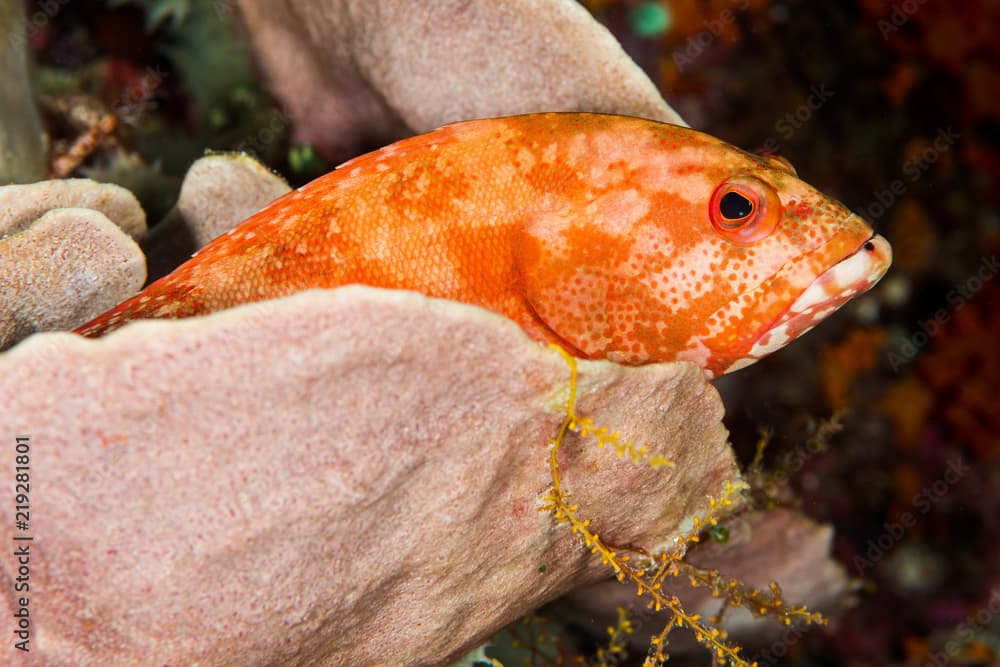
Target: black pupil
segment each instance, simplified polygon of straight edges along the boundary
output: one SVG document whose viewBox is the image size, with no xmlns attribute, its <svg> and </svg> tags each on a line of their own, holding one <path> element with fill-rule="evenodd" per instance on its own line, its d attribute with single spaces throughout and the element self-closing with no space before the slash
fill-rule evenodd
<svg viewBox="0 0 1000 667">
<path fill-rule="evenodd" d="M 728 192 L 722 197 L 719 205 L 720 211 L 723 217 L 730 220 L 735 220 L 744 218 L 751 214 L 753 210 L 753 204 L 748 198 L 736 192 Z"/>
</svg>

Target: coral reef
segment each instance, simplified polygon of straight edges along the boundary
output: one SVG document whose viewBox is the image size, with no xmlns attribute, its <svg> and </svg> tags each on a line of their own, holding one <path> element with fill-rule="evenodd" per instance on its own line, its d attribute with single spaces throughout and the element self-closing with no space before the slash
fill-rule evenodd
<svg viewBox="0 0 1000 667">
<path fill-rule="evenodd" d="M 997 344 L 997 333 L 1000 329 L 1000 289 L 994 276 L 977 295 L 954 312 L 953 317 L 942 326 L 928 352 L 920 360 L 918 374 L 936 398 L 934 408 L 955 439 L 967 446 L 974 457 L 986 461 L 1000 458 L 1000 412 L 996 408 L 996 390 L 1000 385 L 1000 349 Z"/>
<path fill-rule="evenodd" d="M 867 328 L 859 327 L 850 330 L 844 339 L 834 344 L 825 344 L 820 347 L 820 378 L 826 403 L 834 411 L 842 410 L 850 406 L 852 398 L 850 392 L 858 377 L 870 372 L 876 365 L 886 337 L 885 331 L 878 328 Z"/>
</svg>

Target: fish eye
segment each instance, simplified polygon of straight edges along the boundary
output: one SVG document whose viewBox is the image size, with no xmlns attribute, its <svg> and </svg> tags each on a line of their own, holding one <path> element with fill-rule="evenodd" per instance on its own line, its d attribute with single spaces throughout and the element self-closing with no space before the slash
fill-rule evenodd
<svg viewBox="0 0 1000 667">
<path fill-rule="evenodd" d="M 769 235 L 775 228 L 781 216 L 781 202 L 774 188 L 759 178 L 745 174 L 727 178 L 716 189 L 710 201 L 709 216 L 713 226 L 718 233 L 732 243 L 742 245 L 753 243 Z"/>
<path fill-rule="evenodd" d="M 754 209 L 754 203 L 749 199 L 740 193 L 735 191 L 729 191 L 724 194 L 719 203 L 719 209 L 723 218 L 728 221 L 738 221 L 751 215 Z"/>
</svg>

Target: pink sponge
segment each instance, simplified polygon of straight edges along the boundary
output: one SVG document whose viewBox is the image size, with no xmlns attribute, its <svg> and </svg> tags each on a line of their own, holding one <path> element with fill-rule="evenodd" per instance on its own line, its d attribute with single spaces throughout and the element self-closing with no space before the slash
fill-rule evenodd
<svg viewBox="0 0 1000 667">
<path fill-rule="evenodd" d="M 570 371 L 558 354 L 528 339 L 512 321 L 474 307 L 403 292 L 349 287 L 314 291 L 187 320 L 136 322 L 96 342 L 63 332 L 36 335 L 0 357 L 0 420 L 10 435 L 30 436 L 32 568 L 30 610 L 38 664 L 214 664 L 442 665 L 508 623 L 577 586 L 611 574 L 568 530 L 538 508 L 550 484 L 549 443 L 561 423 Z M 605 539 L 650 549 L 671 540 L 737 472 L 722 424 L 720 399 L 696 366 L 680 363 L 629 369 L 606 362 L 581 362 L 578 412 L 677 462 L 655 471 L 570 433 L 559 460 L 565 488 Z M 13 618 L 14 558 L 0 560 L 0 614 Z M 13 502 L 0 504 L 0 542 L 14 544 Z M 0 664 L 16 664 L 11 641 L 0 643 Z"/>
</svg>

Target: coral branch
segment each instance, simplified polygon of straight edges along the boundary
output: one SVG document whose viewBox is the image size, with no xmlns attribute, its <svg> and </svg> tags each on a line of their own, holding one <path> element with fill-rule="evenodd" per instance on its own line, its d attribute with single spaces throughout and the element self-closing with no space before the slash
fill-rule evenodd
<svg viewBox="0 0 1000 667">
<path fill-rule="evenodd" d="M 740 657 L 740 648 L 728 642 L 726 632 L 716 626 L 721 620 L 722 610 L 706 623 L 699 615 L 686 612 L 678 597 L 663 592 L 662 585 L 667 576 L 687 576 L 692 586 L 703 586 L 724 603 L 722 609 L 741 605 L 757 616 L 773 616 L 786 625 L 797 622 L 825 625 L 826 621 L 820 613 L 811 612 L 804 606 L 790 606 L 784 601 L 780 587 L 772 581 L 767 591 L 756 590 L 735 579 L 723 576 L 716 570 L 703 569 L 683 561 L 689 545 L 699 542 L 701 533 L 717 525 L 720 517 L 733 506 L 736 496 L 750 487 L 742 481 L 727 480 L 721 497 L 708 496 L 706 511 L 691 518 L 691 527 L 676 537 L 674 548 L 653 555 L 634 549 L 619 548 L 604 540 L 591 527 L 591 520 L 580 516 L 579 505 L 570 503 L 560 475 L 558 454 L 567 432 L 575 431 L 583 438 L 592 437 L 602 450 L 609 444 L 620 457 L 627 454 L 635 463 L 646 462 L 656 468 L 665 464 L 674 465 L 659 455 L 651 455 L 647 448 L 622 441 L 619 433 L 596 425 L 592 419 L 579 417 L 575 410 L 578 391 L 577 360 L 557 346 L 553 346 L 570 368 L 568 395 L 564 418 L 556 435 L 550 442 L 549 461 L 552 485 L 544 496 L 541 510 L 551 512 L 557 523 L 566 523 L 592 553 L 599 555 L 603 564 L 610 566 L 619 581 L 632 580 L 638 596 L 648 596 L 648 606 L 656 611 L 665 609 L 669 616 L 665 627 L 653 637 L 643 667 L 657 667 L 667 661 L 669 657 L 665 650 L 669 633 L 676 627 L 689 627 L 698 642 L 710 650 L 718 660 L 740 667 L 756 665 Z M 637 552 L 640 557 L 632 562 L 629 554 L 623 551 Z"/>
<path fill-rule="evenodd" d="M 755 666 L 739 657 L 739 648 L 726 643 L 726 633 L 715 627 L 702 623 L 698 614 L 687 614 L 676 596 L 668 596 L 662 593 L 659 581 L 646 579 L 644 570 L 631 565 L 627 554 L 619 555 L 618 550 L 600 538 L 598 534 L 590 529 L 590 519 L 581 519 L 577 514 L 579 506 L 568 504 L 568 495 L 563 489 L 558 466 L 558 453 L 566 434 L 577 421 L 575 404 L 578 388 L 578 373 L 575 359 L 558 346 L 551 345 L 566 362 L 570 369 L 569 392 L 565 417 L 555 437 L 551 440 L 549 461 L 553 485 L 543 497 L 543 504 L 540 511 L 550 511 L 557 522 L 569 524 L 572 532 L 579 535 L 584 544 L 592 553 L 601 555 L 602 563 L 611 567 L 620 582 L 628 578 L 637 585 L 637 595 L 649 594 L 649 606 L 657 610 L 666 608 L 672 615 L 667 627 L 659 636 L 662 640 L 646 660 L 646 667 L 662 664 L 666 657 L 661 648 L 669 631 L 676 626 L 691 628 L 697 640 L 719 657 L 728 659 L 734 666 L 745 667 Z M 693 530 L 679 537 L 676 549 L 661 556 L 670 563 L 666 569 L 675 575 L 680 571 L 673 567 L 680 559 L 687 544 L 698 541 L 698 533 L 703 526 L 714 525 L 721 509 L 732 505 L 732 497 L 746 485 L 727 481 L 723 497 L 718 500 L 712 497 L 708 498 L 709 509 L 705 516 L 693 518 Z M 606 429 L 595 429 L 591 432 L 607 433 Z"/>
</svg>

